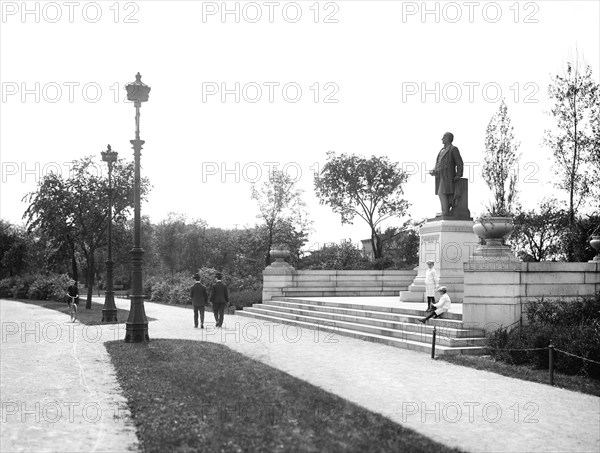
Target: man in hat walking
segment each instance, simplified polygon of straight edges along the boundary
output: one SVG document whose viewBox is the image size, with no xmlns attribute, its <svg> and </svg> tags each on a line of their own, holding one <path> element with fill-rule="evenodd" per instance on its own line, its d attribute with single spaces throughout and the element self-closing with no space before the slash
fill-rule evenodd
<svg viewBox="0 0 600 453">
<path fill-rule="evenodd" d="M 447 289 L 445 286 L 441 286 L 438 290 L 442 295 L 439 301 L 433 304 L 435 311 L 431 312 L 427 317 L 419 320 L 421 323 L 425 323 L 432 317 L 436 318 L 440 317 L 444 313 L 448 312 L 451 306 L 451 300 L 447 293 Z"/>
<path fill-rule="evenodd" d="M 213 305 L 213 310 L 215 318 L 216 323 L 216 327 L 222 327 L 223 322 L 224 318 L 224 312 L 226 304 L 229 303 L 227 286 L 221 282 L 222 277 L 221 273 L 216 273 L 216 282 L 213 286 L 211 291 L 210 300 Z"/>
<path fill-rule="evenodd" d="M 205 306 L 208 300 L 208 296 L 206 287 L 200 282 L 200 276 L 197 272 L 194 276 L 195 282 L 191 289 L 191 297 L 193 306 L 194 314 L 194 327 L 197 328 L 198 326 L 198 313 L 200 313 L 200 321 L 201 329 L 204 329 Z"/>
</svg>

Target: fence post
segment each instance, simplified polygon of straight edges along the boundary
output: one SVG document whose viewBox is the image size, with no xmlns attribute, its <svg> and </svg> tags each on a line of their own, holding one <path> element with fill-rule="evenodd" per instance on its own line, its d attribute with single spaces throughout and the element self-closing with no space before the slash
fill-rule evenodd
<svg viewBox="0 0 600 453">
<path fill-rule="evenodd" d="M 548 347 L 549 353 L 549 375 L 550 385 L 554 386 L 554 347 L 552 343 L 550 343 Z"/>
<path fill-rule="evenodd" d="M 432 341 L 431 358 L 434 359 L 435 357 L 435 351 L 436 337 L 437 329 L 436 331 L 436 327 L 434 324 L 433 331 Z"/>
</svg>

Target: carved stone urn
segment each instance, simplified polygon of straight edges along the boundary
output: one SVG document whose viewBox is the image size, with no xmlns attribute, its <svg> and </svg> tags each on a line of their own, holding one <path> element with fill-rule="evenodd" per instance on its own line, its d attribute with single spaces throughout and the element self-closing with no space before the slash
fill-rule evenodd
<svg viewBox="0 0 600 453">
<path fill-rule="evenodd" d="M 513 231 L 514 227 L 513 218 L 511 217 L 489 216 L 491 217 L 482 217 L 476 220 L 473 226 L 473 231 L 477 236 L 486 241 L 486 245 L 493 246 L 503 245 L 504 238 L 505 238 Z"/>
<path fill-rule="evenodd" d="M 596 256 L 589 262 L 600 262 L 600 235 L 592 235 L 590 240 L 589 242 L 591 246 L 591 247 L 595 249 L 597 253 Z"/>
<path fill-rule="evenodd" d="M 485 241 L 485 245 L 479 245 L 472 254 L 474 258 L 494 260 L 517 260 L 509 247 L 504 244 L 504 240 L 514 229 L 513 217 L 503 216 L 487 216 L 478 218 L 473 225 L 473 230 L 476 235 Z"/>
<path fill-rule="evenodd" d="M 283 245 L 274 245 L 269 252 L 271 257 L 274 261 L 271 264 L 271 266 L 276 267 L 284 267 L 291 266 L 284 260 L 292 255 L 291 254 L 287 247 Z"/>
</svg>

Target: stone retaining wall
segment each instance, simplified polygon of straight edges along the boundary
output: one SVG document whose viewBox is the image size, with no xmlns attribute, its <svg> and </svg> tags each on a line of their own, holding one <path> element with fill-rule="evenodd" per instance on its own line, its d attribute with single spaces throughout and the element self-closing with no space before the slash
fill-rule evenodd
<svg viewBox="0 0 600 453">
<path fill-rule="evenodd" d="M 575 299 L 581 297 L 593 296 L 600 291 L 600 262 L 577 263 L 541 262 L 530 263 L 509 261 L 488 262 L 484 261 L 470 261 L 464 264 L 465 280 L 465 289 L 463 305 L 463 322 L 491 331 L 501 326 L 507 326 L 521 320 L 526 321 L 526 306 L 529 301 L 544 298 L 555 298 Z"/>
<path fill-rule="evenodd" d="M 362 296 L 387 296 L 398 295 L 401 290 L 405 290 L 412 282 L 417 274 L 417 270 L 366 270 L 362 271 L 354 270 L 297 270 L 285 263 L 272 264 L 263 271 L 263 301 L 268 301 L 277 296 L 300 297 Z"/>
</svg>

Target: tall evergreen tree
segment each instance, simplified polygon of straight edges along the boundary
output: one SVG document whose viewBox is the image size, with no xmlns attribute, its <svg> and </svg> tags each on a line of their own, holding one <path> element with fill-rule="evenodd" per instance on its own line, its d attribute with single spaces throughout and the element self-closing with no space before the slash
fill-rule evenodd
<svg viewBox="0 0 600 453">
<path fill-rule="evenodd" d="M 491 215 L 511 215 L 515 212 L 517 201 L 518 164 L 520 157 L 518 153 L 519 143 L 515 141 L 513 130 L 507 107 L 503 99 L 498 110 L 492 117 L 486 129 L 484 163 L 482 170 L 482 175 L 493 196 L 493 201 L 488 209 Z"/>
</svg>

